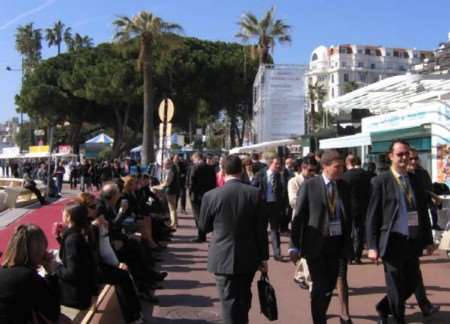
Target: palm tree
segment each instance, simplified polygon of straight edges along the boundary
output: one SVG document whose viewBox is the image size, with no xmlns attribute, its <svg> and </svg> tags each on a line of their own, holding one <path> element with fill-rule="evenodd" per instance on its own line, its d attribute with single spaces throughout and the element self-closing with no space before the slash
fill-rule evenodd
<svg viewBox="0 0 450 324">
<path fill-rule="evenodd" d="M 129 17 L 123 16 L 114 21 L 117 31 L 115 38 L 122 42 L 127 42 L 132 39 L 137 39 L 139 42 L 139 49 L 138 68 L 143 74 L 144 86 L 143 102 L 144 106 L 143 127 L 143 138 L 142 165 L 146 165 L 150 162 L 153 162 L 155 157 L 154 150 L 154 140 L 153 135 L 154 113 L 152 83 L 152 64 L 151 60 L 153 48 L 158 39 L 165 34 L 182 32 L 182 28 L 177 24 L 167 22 L 147 11 L 142 11 L 130 19 Z"/>
<path fill-rule="evenodd" d="M 33 28 L 33 23 L 26 24 L 28 25 L 18 27 L 15 35 L 16 39 L 16 50 L 22 55 L 23 59 L 23 64 L 22 69 L 25 76 L 31 71 L 33 67 L 37 65 L 41 58 L 41 51 L 42 47 L 41 43 L 42 39 L 41 30 Z"/>
<path fill-rule="evenodd" d="M 272 58 L 270 54 L 273 54 L 274 48 L 277 41 L 282 44 L 291 42 L 291 38 L 289 34 L 290 26 L 286 24 L 280 19 L 274 20 L 274 6 L 268 11 L 267 11 L 262 19 L 258 20 L 256 16 L 249 12 L 244 14 L 238 24 L 240 27 L 240 32 L 236 33 L 236 37 L 241 38 L 244 42 L 248 42 L 251 39 L 257 39 L 257 44 L 252 46 L 252 51 L 253 57 L 258 57 L 260 66 L 262 64 L 272 63 Z"/>
<path fill-rule="evenodd" d="M 65 28 L 64 22 L 63 24 L 59 19 L 53 26 L 52 28 L 47 28 L 46 31 L 46 39 L 48 43 L 48 47 L 55 46 L 57 47 L 57 54 L 59 55 L 61 52 L 61 45 L 63 41 L 71 37 L 71 27 Z"/>
<path fill-rule="evenodd" d="M 319 111 L 322 107 L 322 103 L 326 95 L 326 91 L 323 85 L 316 81 L 314 84 L 310 83 L 308 85 L 308 94 L 310 105 L 310 120 L 309 118 L 310 124 L 309 123 L 311 132 L 314 132 L 315 128 L 315 124 L 316 104 L 317 102 L 317 107 Z M 323 127 L 325 127 L 325 122 L 323 118 Z M 321 117 L 324 118 L 324 116 Z"/>
<path fill-rule="evenodd" d="M 64 39 L 65 42 L 70 52 L 71 51 L 76 51 L 83 48 L 91 48 L 93 45 L 93 39 L 86 35 L 87 36 L 82 36 L 78 33 L 76 33 L 74 37 L 68 37 Z"/>
</svg>

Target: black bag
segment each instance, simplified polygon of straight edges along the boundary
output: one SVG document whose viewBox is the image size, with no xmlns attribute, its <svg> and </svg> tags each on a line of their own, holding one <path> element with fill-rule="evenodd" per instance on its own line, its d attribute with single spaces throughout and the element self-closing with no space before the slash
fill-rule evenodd
<svg viewBox="0 0 450 324">
<path fill-rule="evenodd" d="M 268 320 L 274 321 L 278 319 L 278 313 L 276 297 L 274 288 L 270 283 L 267 274 L 261 274 L 261 278 L 257 283 L 261 312 L 265 315 Z"/>
</svg>

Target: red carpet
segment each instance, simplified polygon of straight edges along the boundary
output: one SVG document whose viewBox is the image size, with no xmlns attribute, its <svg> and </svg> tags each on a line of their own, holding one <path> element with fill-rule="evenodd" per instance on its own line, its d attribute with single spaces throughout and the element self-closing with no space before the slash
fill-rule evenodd
<svg viewBox="0 0 450 324">
<path fill-rule="evenodd" d="M 62 222 L 62 212 L 66 203 L 71 200 L 68 198 L 63 198 L 49 205 L 41 207 L 26 214 L 8 226 L 7 228 L 0 230 L 0 251 L 5 251 L 8 242 L 17 226 L 21 224 L 27 224 L 32 223 L 41 227 L 44 231 L 46 233 L 49 244 L 49 249 L 55 249 L 59 248 L 59 244 L 52 235 L 53 222 Z"/>
</svg>

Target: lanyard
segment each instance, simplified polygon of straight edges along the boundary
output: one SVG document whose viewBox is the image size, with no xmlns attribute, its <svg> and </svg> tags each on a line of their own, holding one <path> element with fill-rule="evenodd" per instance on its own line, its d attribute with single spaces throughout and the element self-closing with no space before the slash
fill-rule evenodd
<svg viewBox="0 0 450 324">
<path fill-rule="evenodd" d="M 330 181 L 331 185 L 331 194 L 329 189 L 327 185 L 326 187 L 327 191 L 327 198 L 328 206 L 330 214 L 330 215 L 333 219 L 336 215 L 335 216 L 337 201 L 336 192 L 334 187 L 332 183 Z"/>
<path fill-rule="evenodd" d="M 414 199 L 412 191 L 409 185 L 408 185 L 400 180 L 400 177 L 397 177 L 395 174 L 394 177 L 396 181 L 399 186 L 401 191 L 405 194 L 406 198 L 407 198 L 408 206 L 411 209 L 413 209 L 415 205 L 414 203 Z"/>
</svg>

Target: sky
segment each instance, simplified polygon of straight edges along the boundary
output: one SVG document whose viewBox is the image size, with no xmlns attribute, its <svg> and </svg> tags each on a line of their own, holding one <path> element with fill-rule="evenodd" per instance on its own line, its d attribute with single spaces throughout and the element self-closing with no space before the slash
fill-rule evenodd
<svg viewBox="0 0 450 324">
<path fill-rule="evenodd" d="M 274 54 L 275 62 L 282 64 L 307 64 L 312 50 L 321 45 L 326 46 L 349 43 L 423 49 L 435 49 L 441 41 L 447 41 L 447 35 L 450 30 L 450 0 L 379 0 L 373 1 L 363 0 L 210 0 L 38 0 L 0 0 L 0 123 L 19 115 L 15 111 L 14 96 L 20 91 L 21 81 L 21 71 L 6 71 L 7 66 L 16 69 L 20 68 L 21 56 L 15 51 L 15 33 L 18 26 L 33 22 L 35 27 L 44 29 L 50 27 L 59 19 L 74 31 L 93 38 L 95 44 L 111 41 L 115 31 L 112 22 L 118 15 L 132 16 L 142 10 L 150 11 L 167 21 L 179 23 L 183 28 L 185 35 L 209 40 L 238 41 L 234 36 L 238 30 L 237 22 L 243 13 L 251 12 L 259 17 L 274 5 L 276 12 L 276 18 L 282 19 L 291 26 L 292 44 L 287 46 L 277 45 Z M 56 55 L 56 47 L 48 48 L 44 41 L 43 46 L 43 59 Z"/>
</svg>

